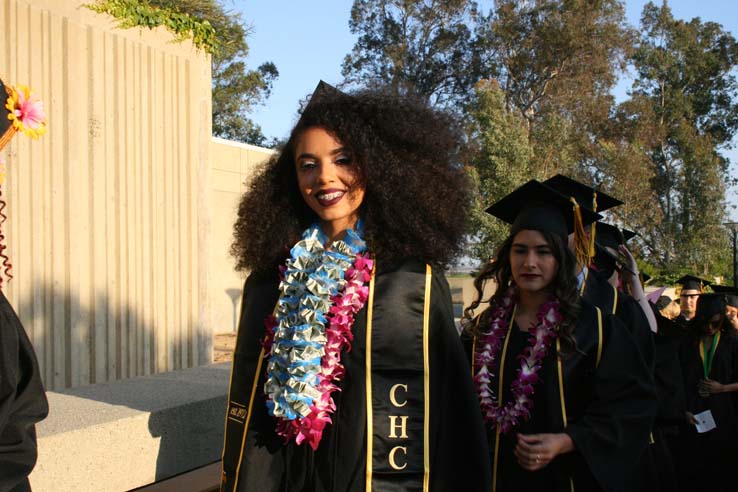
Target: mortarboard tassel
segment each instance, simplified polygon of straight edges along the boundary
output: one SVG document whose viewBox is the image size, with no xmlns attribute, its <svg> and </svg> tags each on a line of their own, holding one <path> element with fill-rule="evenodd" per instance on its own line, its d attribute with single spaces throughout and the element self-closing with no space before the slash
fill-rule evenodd
<svg viewBox="0 0 738 492">
<path fill-rule="evenodd" d="M 573 204 L 574 218 L 574 249 L 576 260 L 580 266 L 585 266 L 589 265 L 589 248 L 586 239 L 586 233 L 584 229 L 580 206 L 574 198 L 570 196 L 570 200 Z"/>
<path fill-rule="evenodd" d="M 596 253 L 595 248 L 596 226 L 596 221 L 591 226 L 589 245 L 588 252 L 588 256 L 587 265 L 591 264 Z M 597 213 L 597 193 L 593 192 L 592 206 L 592 210 Z"/>
</svg>

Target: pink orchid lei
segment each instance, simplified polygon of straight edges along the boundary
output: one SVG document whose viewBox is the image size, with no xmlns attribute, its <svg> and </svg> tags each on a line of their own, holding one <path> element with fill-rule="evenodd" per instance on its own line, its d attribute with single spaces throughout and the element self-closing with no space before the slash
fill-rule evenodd
<svg viewBox="0 0 738 492">
<path fill-rule="evenodd" d="M 513 400 L 502 406 L 495 395 L 491 385 L 499 364 L 503 342 L 509 330 L 509 319 L 515 305 L 516 295 L 515 287 L 511 286 L 499 302 L 492 306 L 492 321 L 489 331 L 479 333 L 475 354 L 475 367 L 479 367 L 474 377 L 477 387 L 484 420 L 496 424 L 502 434 L 506 433 L 522 421 L 528 421 L 533 404 L 534 387 L 539 380 L 538 373 L 553 341 L 557 338 L 556 328 L 563 320 L 559 307 L 559 302 L 555 297 L 542 304 L 537 315 L 537 324 L 530 329 L 530 344 L 518 358 L 522 362 L 516 378 L 511 385 Z"/>
<path fill-rule="evenodd" d="M 340 353 L 350 349 L 353 338 L 352 328 L 355 314 L 362 309 L 368 298 L 368 285 L 374 262 L 366 255 L 362 255 L 366 245 L 354 231 L 349 231 L 346 242 L 334 242 L 329 249 L 323 250 L 324 235 L 313 225 L 293 249 L 292 257 L 281 270 L 283 277 L 280 287 L 281 293 L 276 315 L 266 318 L 266 335 L 263 343 L 265 356 L 268 360 L 265 390 L 269 412 L 277 418 L 276 431 L 288 441 L 294 439 L 297 444 L 307 443 L 315 450 L 318 446 L 325 428 L 331 421 L 330 415 L 337 409 L 332 394 L 340 389 L 337 384 L 345 373 Z"/>
</svg>

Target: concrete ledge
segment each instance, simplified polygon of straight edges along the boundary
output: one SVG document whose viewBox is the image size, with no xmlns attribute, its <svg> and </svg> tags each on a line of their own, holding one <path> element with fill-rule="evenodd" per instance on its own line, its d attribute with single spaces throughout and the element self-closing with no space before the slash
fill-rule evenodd
<svg viewBox="0 0 738 492">
<path fill-rule="evenodd" d="M 231 363 L 222 363 L 202 367 L 109 383 L 79 387 L 61 392 L 48 392 L 50 415 L 38 426 L 39 460 L 30 478 L 35 492 L 90 492 L 130 490 L 220 460 L 226 403 Z"/>
</svg>

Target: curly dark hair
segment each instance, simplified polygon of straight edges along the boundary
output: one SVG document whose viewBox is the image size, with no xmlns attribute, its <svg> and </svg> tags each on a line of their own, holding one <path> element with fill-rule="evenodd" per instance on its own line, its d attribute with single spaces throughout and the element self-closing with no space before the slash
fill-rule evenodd
<svg viewBox="0 0 738 492">
<path fill-rule="evenodd" d="M 240 202 L 231 251 L 237 262 L 237 269 L 263 270 L 272 268 L 286 257 L 290 248 L 299 238 L 302 231 L 319 218 L 304 202 L 298 187 L 294 159 L 297 142 L 307 128 L 322 128 L 347 147 L 359 170 L 359 179 L 366 189 L 360 212 L 369 248 L 383 266 L 392 266 L 408 258 L 416 258 L 427 263 L 445 266 L 460 253 L 466 226 L 467 211 L 471 202 L 470 183 L 460 160 L 462 138 L 459 123 L 450 115 L 433 109 L 426 103 L 413 98 L 394 96 L 379 89 L 346 94 L 336 91 L 313 99 L 305 109 L 287 141 L 273 158 L 268 161 L 253 180 Z"/>
<path fill-rule="evenodd" d="M 509 258 L 514 238 L 518 234 L 511 234 L 502 244 L 498 250 L 494 261 L 487 264 L 475 278 L 474 285 L 477 292 L 477 297 L 469 307 L 465 308 L 462 320 L 462 326 L 469 336 L 475 335 L 479 325 L 487 326 L 492 321 L 490 318 L 493 306 L 500 302 L 508 286 L 513 283 L 511 266 Z M 557 235 L 547 232 L 541 231 L 553 254 L 558 263 L 558 269 L 552 283 L 553 293 L 559 301 L 561 313 L 565 320 L 559 325 L 559 332 L 562 354 L 570 354 L 578 349 L 573 333 L 577 319 L 581 310 L 580 302 L 575 271 L 576 259 L 564 240 Z M 494 280 L 498 288 L 489 300 L 483 299 L 483 292 L 486 281 Z M 483 302 L 489 302 L 489 307 L 475 318 L 473 312 Z"/>
</svg>

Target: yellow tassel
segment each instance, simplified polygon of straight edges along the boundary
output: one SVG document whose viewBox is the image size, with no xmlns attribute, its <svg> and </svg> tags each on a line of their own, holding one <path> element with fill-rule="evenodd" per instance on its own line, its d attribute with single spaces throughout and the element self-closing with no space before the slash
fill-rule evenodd
<svg viewBox="0 0 738 492">
<path fill-rule="evenodd" d="M 588 265 L 591 264 L 596 253 L 595 248 L 596 224 L 597 223 L 593 223 L 591 227 L 588 254 Z M 592 208 L 593 212 L 597 212 L 597 195 L 596 191 L 593 191 Z"/>
<path fill-rule="evenodd" d="M 589 250 L 586 238 L 580 206 L 574 198 L 570 196 L 570 200 L 573 204 L 574 220 L 574 251 L 577 262 L 582 267 L 589 265 Z"/>
</svg>

